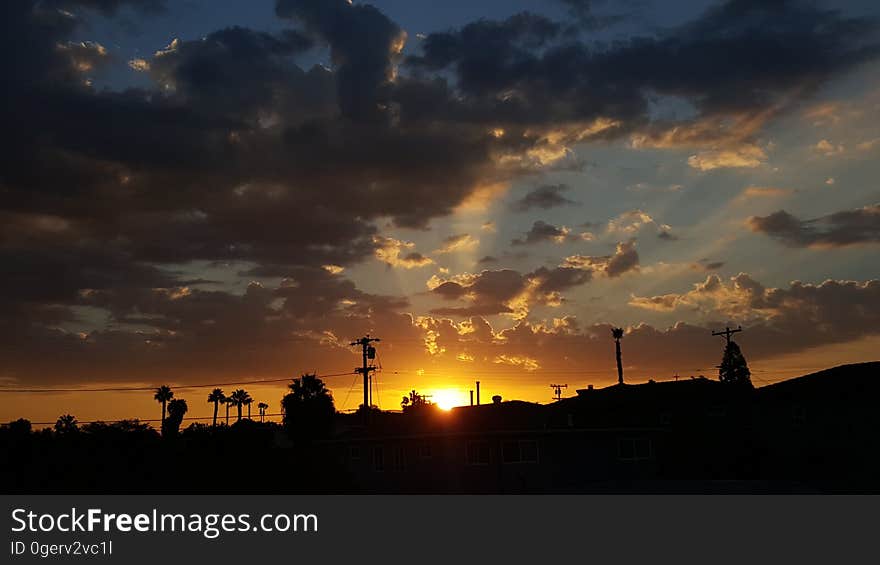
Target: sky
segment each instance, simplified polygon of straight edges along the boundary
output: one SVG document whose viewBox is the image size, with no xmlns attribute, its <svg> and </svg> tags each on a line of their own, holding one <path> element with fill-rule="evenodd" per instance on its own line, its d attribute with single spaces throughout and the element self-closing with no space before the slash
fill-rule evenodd
<svg viewBox="0 0 880 565">
<path fill-rule="evenodd" d="M 307 372 L 325 375 L 339 409 L 356 409 L 362 392 L 353 370 L 361 358 L 350 342 L 366 334 L 379 337 L 374 402 L 385 409 L 399 409 L 400 397 L 413 389 L 453 403 L 466 403 L 477 379 L 484 395 L 549 402 L 552 383 L 605 386 L 617 380 L 611 327 L 624 327 L 623 362 L 627 383 L 716 374 L 724 342 L 710 332 L 733 325 L 757 386 L 843 363 L 874 360 L 880 347 L 880 163 L 880 33 L 875 2 L 522 0 L 469 2 L 305 0 L 9 0 L 0 61 L 5 79 L 0 177 L 0 389 L 146 388 L 168 383 L 190 402 L 190 416 L 210 416 L 204 384 L 293 378 Z M 21 417 L 48 422 L 69 411 L 82 421 L 158 416 L 149 391 L 1 393 L 0 421 Z M 284 382 L 245 386 L 276 413 Z"/>
</svg>

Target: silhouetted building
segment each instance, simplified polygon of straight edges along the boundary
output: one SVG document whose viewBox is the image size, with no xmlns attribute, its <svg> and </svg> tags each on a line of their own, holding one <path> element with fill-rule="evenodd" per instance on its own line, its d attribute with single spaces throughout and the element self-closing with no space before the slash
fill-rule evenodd
<svg viewBox="0 0 880 565">
<path fill-rule="evenodd" d="M 23 420 L 0 426 L 0 447 L 12 465 L 0 466 L 0 482 L 7 492 L 165 492 L 170 488 L 183 492 L 215 492 L 221 488 L 235 492 L 358 493 L 781 492 L 879 492 L 880 454 L 876 437 L 880 422 L 875 400 L 880 396 L 880 362 L 839 367 L 756 389 L 702 378 L 578 389 L 577 395 L 545 405 L 516 401 L 500 401 L 443 411 L 431 405 L 412 406 L 403 413 L 373 411 L 366 426 L 360 414 L 334 414 L 331 428 L 318 435 L 295 434 L 279 425 L 242 420 L 231 426 L 191 426 L 163 437 L 144 423 L 84 424 L 75 432 L 32 431 L 29 422 Z"/>
</svg>

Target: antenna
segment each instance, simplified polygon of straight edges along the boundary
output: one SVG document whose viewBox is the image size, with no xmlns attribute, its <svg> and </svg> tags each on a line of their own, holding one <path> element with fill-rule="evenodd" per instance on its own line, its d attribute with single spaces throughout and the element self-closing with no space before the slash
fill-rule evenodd
<svg viewBox="0 0 880 565">
<path fill-rule="evenodd" d="M 554 401 L 558 401 L 562 399 L 562 388 L 568 388 L 568 384 L 551 384 L 550 386 L 554 391 Z"/>
</svg>

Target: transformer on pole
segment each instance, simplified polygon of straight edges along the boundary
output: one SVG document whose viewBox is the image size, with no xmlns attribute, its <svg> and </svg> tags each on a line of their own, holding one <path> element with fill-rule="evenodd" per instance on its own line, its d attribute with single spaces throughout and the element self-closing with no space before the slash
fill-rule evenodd
<svg viewBox="0 0 880 565">
<path fill-rule="evenodd" d="M 375 342 L 381 342 L 380 338 L 373 338 L 368 335 L 351 343 L 350 346 L 361 346 L 362 350 L 362 367 L 355 368 L 355 372 L 363 374 L 363 396 L 364 424 L 368 423 L 369 413 L 370 410 L 371 382 L 370 374 L 376 370 L 375 366 L 369 363 L 376 358 L 376 349 L 371 344 Z"/>
</svg>

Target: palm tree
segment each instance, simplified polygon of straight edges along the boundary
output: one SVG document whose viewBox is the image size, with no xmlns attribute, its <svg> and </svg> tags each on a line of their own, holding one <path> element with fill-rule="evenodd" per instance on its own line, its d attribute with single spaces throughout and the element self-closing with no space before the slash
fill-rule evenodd
<svg viewBox="0 0 880 565">
<path fill-rule="evenodd" d="M 165 419 L 166 417 L 166 403 L 173 398 L 174 394 L 170 387 L 163 385 L 156 389 L 154 396 L 155 400 L 161 403 L 162 409 L 161 425 L 160 429 L 164 430 Z"/>
<path fill-rule="evenodd" d="M 250 421 L 251 417 L 251 405 L 254 401 L 253 398 L 249 397 L 244 401 L 244 403 L 247 407 L 247 417 Z"/>
<path fill-rule="evenodd" d="M 229 423 L 229 410 L 231 406 L 235 404 L 235 401 L 230 397 L 226 397 L 224 403 L 225 401 L 226 407 L 226 424 L 228 427 Z"/>
<path fill-rule="evenodd" d="M 623 372 L 621 356 L 621 352 L 620 341 L 624 334 L 624 330 L 621 328 L 612 328 L 612 335 L 615 340 L 616 346 L 616 356 L 618 376 L 618 383 L 622 385 L 624 381 L 623 380 Z"/>
<path fill-rule="evenodd" d="M 238 413 L 237 417 L 237 421 L 240 421 L 242 417 L 242 406 L 252 401 L 250 395 L 243 389 L 236 389 L 230 396 L 234 404 L 237 408 Z"/>
<path fill-rule="evenodd" d="M 263 423 L 265 414 L 269 406 L 265 403 L 261 401 L 258 405 L 259 412 L 260 418 L 260 422 Z"/>
<path fill-rule="evenodd" d="M 214 404 L 213 419 L 213 427 L 216 427 L 216 423 L 219 405 L 219 403 L 223 402 L 225 403 L 226 399 L 225 395 L 222 389 L 218 388 L 214 388 L 208 396 L 207 401 Z"/>
</svg>

